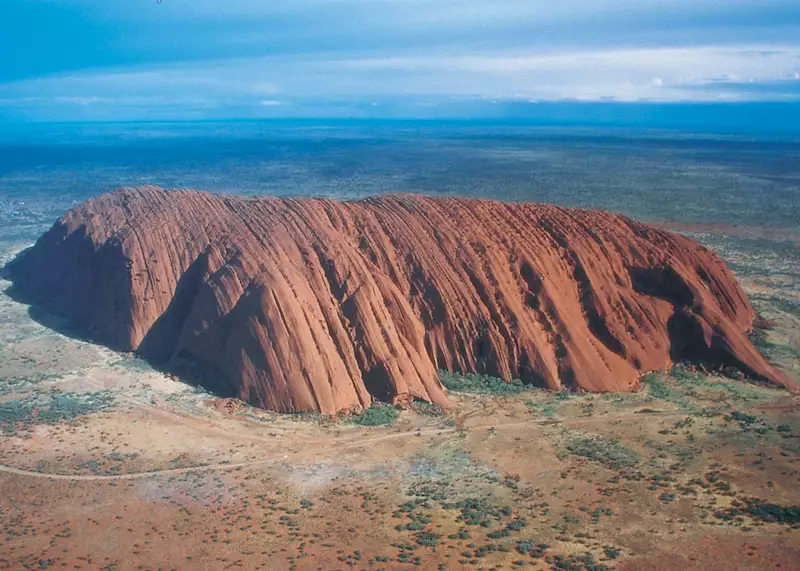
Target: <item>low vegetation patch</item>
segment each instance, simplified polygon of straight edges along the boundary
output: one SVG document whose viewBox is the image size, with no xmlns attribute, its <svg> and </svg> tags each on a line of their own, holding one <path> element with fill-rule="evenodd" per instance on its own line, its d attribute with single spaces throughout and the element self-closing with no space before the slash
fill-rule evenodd
<svg viewBox="0 0 800 571">
<path fill-rule="evenodd" d="M 531 413 L 536 414 L 540 414 L 545 417 L 549 418 L 555 416 L 557 407 L 557 403 L 551 402 L 541 402 L 529 400 L 524 403 Z"/>
<path fill-rule="evenodd" d="M 456 503 L 448 504 L 442 504 L 445 509 L 459 509 L 461 514 L 457 517 L 457 521 L 463 522 L 468 526 L 474 526 L 479 525 L 487 528 L 493 526 L 493 521 L 497 521 L 511 516 L 513 512 L 511 506 L 504 506 L 500 508 L 496 508 L 489 505 L 483 500 L 478 498 L 471 498 Z"/>
<path fill-rule="evenodd" d="M 416 400 L 411 403 L 411 410 L 418 414 L 425 416 L 439 417 L 443 417 L 447 415 L 447 410 L 440 406 L 435 404 L 422 401 Z"/>
<path fill-rule="evenodd" d="M 110 391 L 103 391 L 91 393 L 63 393 L 59 391 L 54 391 L 44 395 L 34 395 L 0 404 L 0 430 L 6 434 L 13 434 L 22 431 L 26 431 L 36 424 L 44 424 L 51 425 L 74 420 L 79 417 L 92 413 L 109 409 L 113 405 L 115 398 Z"/>
<path fill-rule="evenodd" d="M 562 390 L 555 392 L 550 392 L 544 391 L 546 396 L 544 400 L 540 401 L 534 400 L 529 400 L 524 403 L 531 413 L 541 415 L 549 418 L 555 416 L 560 405 L 578 395 L 567 390 Z M 591 412 L 593 405 L 592 401 L 587 401 L 582 404 L 585 411 Z"/>
<path fill-rule="evenodd" d="M 688 413 L 704 414 L 706 410 L 699 405 L 702 401 L 725 404 L 729 406 L 743 406 L 766 399 L 770 396 L 764 393 L 763 389 L 741 380 L 716 376 L 709 376 L 701 372 L 696 371 L 685 365 L 677 364 L 667 373 L 651 373 L 644 375 L 642 379 L 647 393 L 651 399 L 666 401 L 676 405 L 679 409 Z"/>
<path fill-rule="evenodd" d="M 563 571 L 607 571 L 612 568 L 596 561 L 591 553 L 585 553 L 581 555 L 554 555 L 552 562 L 552 569 Z"/>
<path fill-rule="evenodd" d="M 415 536 L 415 540 L 417 544 L 422 546 L 429 547 L 435 547 L 439 545 L 440 535 L 436 533 L 428 531 L 424 531 L 419 533 Z"/>
<path fill-rule="evenodd" d="M 686 387 L 670 374 L 669 376 L 657 373 L 645 374 L 642 379 L 646 388 L 648 395 L 653 399 L 669 402 L 677 406 L 682 410 L 688 412 L 692 412 L 696 410 L 697 406 L 692 397 L 698 397 L 696 392 Z"/>
<path fill-rule="evenodd" d="M 736 499 L 730 508 L 718 511 L 714 514 L 721 519 L 732 519 L 738 516 L 746 515 L 754 519 L 769 523 L 779 523 L 796 527 L 800 526 L 800 506 L 784 506 L 777 504 L 766 502 L 758 498 L 748 498 L 741 501 Z"/>
<path fill-rule="evenodd" d="M 628 468 L 638 464 L 639 458 L 637 454 L 623 445 L 616 439 L 594 435 L 577 435 L 572 437 L 566 442 L 565 449 L 571 453 L 599 463 L 611 469 Z"/>
<path fill-rule="evenodd" d="M 647 389 L 649 396 L 655 399 L 664 400 L 669 400 L 673 392 L 672 390 L 657 373 L 649 373 L 644 375 L 642 379 Z"/>
<path fill-rule="evenodd" d="M 439 370 L 439 379 L 446 388 L 454 392 L 489 395 L 513 395 L 521 393 L 528 389 L 519 379 L 512 379 L 509 383 L 500 378 L 487 375 L 472 373 L 463 374 Z"/>
<path fill-rule="evenodd" d="M 43 381 L 55 379 L 61 375 L 41 373 L 27 377 L 18 377 L 4 378 L 0 377 L 0 395 L 11 395 L 16 396 L 16 394 L 29 392 L 35 388 L 37 384 Z"/>
<path fill-rule="evenodd" d="M 400 411 L 392 405 L 381 403 L 375 403 L 370 408 L 366 409 L 359 414 L 350 417 L 349 421 L 355 424 L 363 426 L 390 426 L 394 424 L 400 415 Z"/>
<path fill-rule="evenodd" d="M 543 543 L 536 543 L 529 540 L 521 540 L 517 542 L 516 547 L 517 552 L 522 555 L 528 555 L 534 558 L 540 558 L 544 557 L 547 551 L 551 547 L 547 544 Z"/>
</svg>

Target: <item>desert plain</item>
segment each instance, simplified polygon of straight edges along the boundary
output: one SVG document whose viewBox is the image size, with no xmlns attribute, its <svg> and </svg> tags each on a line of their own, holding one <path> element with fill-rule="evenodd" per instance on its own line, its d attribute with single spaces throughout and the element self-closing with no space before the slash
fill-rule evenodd
<svg viewBox="0 0 800 571">
<path fill-rule="evenodd" d="M 418 401 L 405 410 L 381 405 L 355 416 L 272 414 L 233 399 L 223 399 L 156 370 L 138 358 L 80 340 L 61 319 L 15 300 L 5 280 L 0 306 L 0 569 L 289 569 L 293 570 L 372 569 L 656 569 L 800 569 L 800 420 L 797 394 L 676 364 L 673 369 L 647 374 L 638 392 L 594 394 L 550 392 L 479 375 L 440 374 L 456 407 L 449 410 Z M 793 238 L 725 235 L 691 228 L 685 232 L 718 252 L 736 274 L 760 316 L 752 338 L 767 358 L 794 382 L 800 380 L 800 259 Z M 2 266 L 18 252 L 2 251 Z"/>
</svg>

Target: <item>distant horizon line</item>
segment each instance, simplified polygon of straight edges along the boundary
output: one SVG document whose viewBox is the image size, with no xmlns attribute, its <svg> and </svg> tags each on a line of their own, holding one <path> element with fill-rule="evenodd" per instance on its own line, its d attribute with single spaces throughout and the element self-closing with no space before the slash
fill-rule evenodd
<svg viewBox="0 0 800 571">
<path fill-rule="evenodd" d="M 565 100 L 532 102 L 508 99 L 503 107 L 466 110 L 458 105 L 465 101 L 454 101 L 452 109 L 440 108 L 439 112 L 421 115 L 405 114 L 400 110 L 385 115 L 369 114 L 358 108 L 314 111 L 292 115 L 255 116 L 242 114 L 196 117 L 159 115 L 148 117 L 67 117 L 63 119 L 38 117 L 0 117 L 0 131 L 10 132 L 51 127 L 122 125 L 191 125 L 237 123 L 245 124 L 362 125 L 460 125 L 586 129 L 623 129 L 643 131 L 676 131 L 723 134 L 772 134 L 784 136 L 800 134 L 800 100 L 724 101 L 686 101 L 664 102 L 642 101 L 583 101 Z M 350 105 L 357 106 L 362 103 L 354 100 Z"/>
</svg>

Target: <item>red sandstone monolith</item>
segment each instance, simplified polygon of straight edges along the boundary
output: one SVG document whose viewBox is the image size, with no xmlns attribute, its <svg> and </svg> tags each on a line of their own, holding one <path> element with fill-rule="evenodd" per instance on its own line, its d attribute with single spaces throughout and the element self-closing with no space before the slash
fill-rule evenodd
<svg viewBox="0 0 800 571">
<path fill-rule="evenodd" d="M 417 398 L 445 405 L 449 403 L 436 369 L 489 373 L 507 380 L 516 378 L 555 390 L 628 391 L 638 388 L 640 375 L 683 359 L 712 366 L 735 366 L 754 378 L 789 386 L 789 382 L 763 358 L 745 336 L 756 316 L 743 291 L 719 256 L 686 237 L 646 226 L 621 215 L 538 204 L 396 195 L 346 202 L 309 198 L 247 198 L 194 191 L 147 187 L 123 189 L 94 198 L 70 210 L 11 266 L 16 286 L 52 311 L 65 316 L 91 338 L 118 350 L 134 350 L 156 363 L 193 371 L 220 391 L 272 410 L 333 412 L 369 406 L 374 400 L 397 402 Z"/>
</svg>

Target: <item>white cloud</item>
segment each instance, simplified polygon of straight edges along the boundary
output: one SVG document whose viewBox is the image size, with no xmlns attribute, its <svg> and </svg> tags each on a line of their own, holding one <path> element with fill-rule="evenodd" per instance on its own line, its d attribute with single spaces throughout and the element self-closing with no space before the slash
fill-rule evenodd
<svg viewBox="0 0 800 571">
<path fill-rule="evenodd" d="M 584 101 L 718 101 L 775 98 L 800 98 L 800 89 L 768 89 L 770 83 L 799 80 L 800 45 L 742 45 L 584 49 L 521 49 L 477 52 L 468 50 L 431 53 L 404 53 L 389 57 L 350 57 L 346 54 L 316 54 L 212 60 L 199 62 L 78 72 L 0 84 L 0 103 L 26 117 L 44 109 L 47 116 L 68 117 L 72 111 L 88 118 L 93 110 L 105 117 L 113 116 L 115 107 L 133 115 L 138 105 L 147 115 L 201 117 L 208 111 L 216 115 L 226 110 L 234 116 L 285 114 L 302 109 L 301 100 L 362 102 L 368 107 L 387 98 L 403 98 L 418 107 L 442 104 L 448 98 L 456 99 L 553 101 L 566 99 Z"/>
<path fill-rule="evenodd" d="M 102 0 L 16 0 L 25 9 L 0 7 L 0 52 L 13 50 L 16 57 L 0 62 L 0 100 L 17 109 L 54 107 L 51 116 L 61 109 L 106 110 L 116 106 L 186 110 L 251 108 L 270 116 L 297 110 L 301 99 L 349 101 L 366 105 L 399 96 L 422 106 L 437 98 L 552 100 L 717 100 L 721 98 L 800 97 L 800 91 L 785 85 L 768 92 L 766 84 L 800 79 L 800 1 L 792 0 L 428 0 L 176 0 L 129 2 Z M 42 29 L 32 23 L 45 20 L 51 23 Z M 31 33 L 12 33 L 23 28 Z"/>
</svg>

